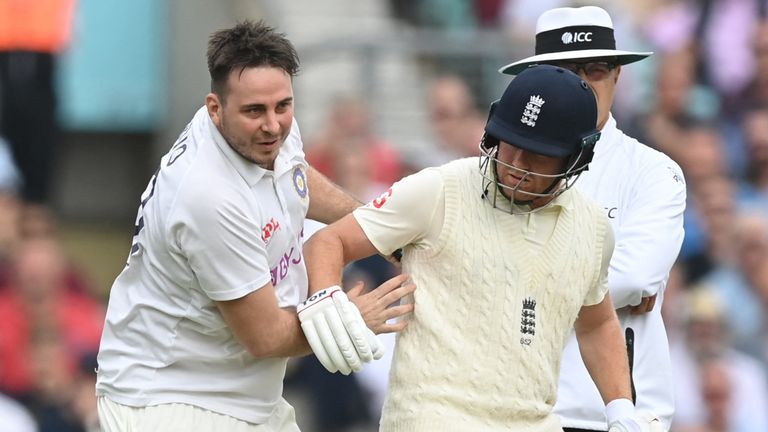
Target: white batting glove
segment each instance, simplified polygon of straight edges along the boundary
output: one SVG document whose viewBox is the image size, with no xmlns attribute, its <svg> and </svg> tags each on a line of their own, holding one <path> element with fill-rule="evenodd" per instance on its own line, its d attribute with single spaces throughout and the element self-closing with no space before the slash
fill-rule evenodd
<svg viewBox="0 0 768 432">
<path fill-rule="evenodd" d="M 347 297 L 339 286 L 334 286 L 315 293 L 296 309 L 305 335 L 314 353 L 323 366 L 329 371 L 334 373 L 338 371 L 345 375 L 355 371 L 360 371 L 363 364 L 382 357 L 384 352 L 384 346 L 366 325 L 358 309 Z"/>
<path fill-rule="evenodd" d="M 609 432 L 665 432 L 663 425 L 657 416 L 650 414 L 641 414 L 636 412 L 633 403 L 627 399 L 617 399 L 610 402 L 606 407 L 606 412 L 609 428 Z"/>
</svg>

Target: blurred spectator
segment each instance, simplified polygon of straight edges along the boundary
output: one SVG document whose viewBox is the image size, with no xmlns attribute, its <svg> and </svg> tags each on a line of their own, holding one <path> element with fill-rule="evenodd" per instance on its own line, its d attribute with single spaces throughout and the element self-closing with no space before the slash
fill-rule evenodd
<svg viewBox="0 0 768 432">
<path fill-rule="evenodd" d="M 733 384 L 727 365 L 720 361 L 715 360 L 702 363 L 700 367 L 701 394 L 706 408 L 707 416 L 707 427 L 713 432 L 723 432 L 735 430 L 729 426 L 732 424 L 732 412 L 731 410 L 733 394 Z M 746 432 L 754 429 L 743 424 L 738 430 Z"/>
<path fill-rule="evenodd" d="M 687 130 L 695 124 L 714 120 L 719 110 L 716 97 L 712 92 L 696 84 L 694 78 L 695 65 L 693 53 L 689 50 L 684 49 L 679 51 L 666 53 L 660 55 L 655 83 L 655 91 L 651 97 L 652 104 L 633 120 L 629 130 L 643 142 L 665 153 L 678 162 L 680 155 L 686 144 L 685 135 Z"/>
<path fill-rule="evenodd" d="M 696 53 L 698 82 L 712 86 L 724 98 L 724 109 L 726 113 L 733 111 L 738 104 L 738 98 L 751 80 L 755 66 L 753 52 L 753 38 L 759 24 L 758 2 L 754 0 L 686 0 L 671 2 L 650 19 L 646 28 L 646 35 L 662 52 L 691 48 Z"/>
<path fill-rule="evenodd" d="M 75 366 L 59 359 L 69 358 L 61 336 L 54 332 L 38 335 L 33 351 L 32 365 L 35 372 L 39 377 L 34 397 L 30 402 L 34 413 L 38 420 L 40 432 L 100 432 L 97 412 L 97 401 L 94 390 L 96 382 L 96 353 L 86 353 L 77 360 Z"/>
<path fill-rule="evenodd" d="M 38 432 L 38 428 L 34 419 L 25 407 L 15 400 L 0 393 L 0 419 L 2 419 L 2 430 L 9 432 Z"/>
<path fill-rule="evenodd" d="M 55 76 L 57 56 L 69 42 L 75 4 L 75 0 L 38 0 L 32 1 L 0 0 L 0 134 L 6 137 L 12 148 L 14 157 L 23 177 L 22 198 L 26 201 L 45 203 L 50 199 L 51 177 L 55 160 L 57 135 Z"/>
<path fill-rule="evenodd" d="M 681 142 L 677 143 L 678 148 L 673 152 L 685 175 L 688 187 L 695 190 L 699 184 L 703 183 L 709 178 L 727 175 L 727 166 L 725 160 L 724 147 L 719 130 L 712 126 L 705 124 L 696 124 L 686 129 L 681 138 Z"/>
<path fill-rule="evenodd" d="M 46 239 L 57 240 L 59 236 L 59 228 L 57 219 L 49 207 L 41 204 L 22 203 L 16 196 L 9 194 L 4 194 L 0 190 L 0 291 L 10 287 L 11 260 L 13 254 L 22 242 L 28 239 Z M 103 295 L 103 291 L 96 291 L 78 268 L 67 260 L 65 264 L 65 273 L 64 278 L 66 287 L 72 291 L 99 297 Z"/>
<path fill-rule="evenodd" d="M 681 340 L 671 341 L 671 356 L 674 366 L 673 383 L 677 404 L 673 430 L 698 427 L 703 427 L 702 422 L 708 420 L 707 407 L 703 391 L 702 369 L 707 362 L 717 359 L 726 368 L 732 387 L 732 397 L 728 402 L 727 410 L 729 426 L 728 431 L 768 431 L 768 412 L 765 408 L 768 404 L 768 379 L 764 366 L 751 357 L 741 353 L 731 347 L 722 299 L 708 285 L 699 285 L 691 288 L 686 297 L 684 306 L 680 312 L 685 316 L 685 338 Z"/>
<path fill-rule="evenodd" d="M 707 177 L 701 178 L 698 184 L 692 187 L 689 210 L 685 215 L 685 225 L 686 235 L 681 256 L 686 268 L 686 282 L 695 282 L 720 265 L 732 265 L 734 261 L 734 249 L 731 235 L 737 209 L 736 186 L 733 180 L 725 176 L 714 175 Z"/>
<path fill-rule="evenodd" d="M 757 197 L 762 200 L 768 201 L 768 103 L 764 108 L 753 110 L 747 113 L 744 119 L 743 126 L 747 156 L 747 164 L 746 181 L 748 186 Z"/>
<path fill-rule="evenodd" d="M 79 418 L 76 417 L 71 405 L 74 399 L 78 377 L 77 368 L 78 358 L 72 355 L 65 342 L 62 335 L 55 328 L 46 328 L 37 330 L 30 342 L 30 349 L 29 368 L 35 379 L 34 392 L 27 402 L 39 424 L 40 432 L 85 432 Z M 95 392 L 92 387 L 94 410 L 96 405 Z"/>
<path fill-rule="evenodd" d="M 331 170 L 335 182 L 353 196 L 364 202 L 376 197 L 388 188 L 391 184 L 375 180 L 374 175 L 375 173 L 374 162 L 365 150 L 351 146 L 346 151 L 342 151 L 331 160 Z"/>
<path fill-rule="evenodd" d="M 764 108 L 768 107 L 768 21 L 764 18 L 755 31 L 755 35 L 752 46 L 755 64 L 755 69 L 750 82 L 746 88 L 741 99 L 743 102 L 743 106 L 749 108 L 760 107 Z"/>
<path fill-rule="evenodd" d="M 97 399 L 94 390 L 96 383 L 96 370 L 98 366 L 96 359 L 96 352 L 90 354 L 86 354 L 80 358 L 79 368 L 72 391 L 72 398 L 70 402 L 70 409 L 73 415 L 84 430 L 84 432 L 100 432 L 101 428 L 99 422 L 97 410 Z"/>
<path fill-rule="evenodd" d="M 719 295 L 723 302 L 724 315 L 730 329 L 732 342 L 735 347 L 758 358 L 762 357 L 765 351 L 764 338 L 760 336 L 768 328 L 767 311 L 762 301 L 759 286 L 762 268 L 768 263 L 768 217 L 765 213 L 751 212 L 743 212 L 738 214 L 733 222 L 731 234 L 735 256 L 731 263 L 722 264 L 704 279 Z"/>
<path fill-rule="evenodd" d="M 0 390 L 18 398 L 29 397 L 40 384 L 41 377 L 33 371 L 34 346 L 41 336 L 57 334 L 64 348 L 61 356 L 55 361 L 74 373 L 78 358 L 82 355 L 97 350 L 104 319 L 104 310 L 102 304 L 82 293 L 68 289 L 66 277 L 66 260 L 55 239 L 41 237 L 27 239 L 19 246 L 13 257 L 10 286 L 0 293 L 0 343 Z"/>
<path fill-rule="evenodd" d="M 346 173 L 340 171 L 348 168 L 348 164 L 343 163 L 345 158 L 350 154 L 362 153 L 366 159 L 365 167 L 370 170 L 371 180 L 373 182 L 389 185 L 400 179 L 402 170 L 399 152 L 392 145 L 376 135 L 371 122 L 369 108 L 365 102 L 355 97 L 343 96 L 337 98 L 332 105 L 329 118 L 324 127 L 315 135 L 307 140 L 305 151 L 307 161 L 319 171 L 335 181 Z M 362 200 L 367 197 L 357 197 Z"/>
<path fill-rule="evenodd" d="M 710 196 L 705 194 L 713 189 L 715 185 L 727 185 L 735 206 L 747 202 L 750 193 L 744 189 L 740 183 L 733 181 L 728 168 L 725 143 L 720 129 L 711 124 L 697 123 L 686 129 L 681 137 L 682 141 L 675 152 L 686 177 L 687 184 L 694 202 L 697 196 L 707 198 L 702 204 L 710 203 Z M 700 244 L 709 236 L 709 232 L 699 224 L 703 217 L 702 212 L 708 209 L 700 206 L 694 205 L 687 207 L 686 234 L 686 243 L 684 247 L 684 255 L 688 255 L 690 246 L 696 242 Z M 716 179 L 713 183 L 709 183 L 712 179 Z"/>
<path fill-rule="evenodd" d="M 477 156 L 479 152 L 479 143 L 484 133 L 485 121 L 485 115 L 479 112 L 476 102 L 468 85 L 463 79 L 456 75 L 444 75 L 433 78 L 429 86 L 427 97 L 427 103 L 431 124 L 437 143 L 437 147 L 446 153 L 445 161 L 459 157 Z"/>
<path fill-rule="evenodd" d="M 732 432 L 741 431 L 746 432 L 754 430 L 749 428 L 732 429 L 732 415 L 733 383 L 727 366 L 722 361 L 716 359 L 703 362 L 699 375 L 701 385 L 700 392 L 705 406 L 706 416 L 702 418 L 698 425 L 687 425 L 676 429 L 675 432 Z"/>
</svg>

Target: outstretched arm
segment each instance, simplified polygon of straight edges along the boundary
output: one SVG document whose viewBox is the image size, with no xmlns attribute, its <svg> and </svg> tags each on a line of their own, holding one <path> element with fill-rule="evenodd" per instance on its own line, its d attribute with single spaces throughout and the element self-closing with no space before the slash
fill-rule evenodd
<svg viewBox="0 0 768 432">
<path fill-rule="evenodd" d="M 351 212 L 362 204 L 362 203 L 347 193 L 329 179 L 312 167 L 307 168 L 307 176 L 308 188 L 310 199 L 307 218 L 327 224 L 333 223 Z"/>
<path fill-rule="evenodd" d="M 347 215 L 339 221 L 324 228 L 313 235 L 307 242 L 304 249 L 309 280 L 309 295 L 329 287 L 342 285 L 342 272 L 345 265 L 352 261 L 364 258 L 378 252 L 353 216 Z M 413 310 L 413 305 L 388 306 L 414 291 L 415 287 L 411 284 L 403 286 L 408 276 L 400 275 L 386 282 L 367 294 L 359 295 L 360 287 L 350 292 L 350 298 L 360 310 L 369 328 L 376 333 L 399 331 L 407 325 L 405 321 L 386 323 L 391 319 L 408 313 Z"/>
<path fill-rule="evenodd" d="M 309 294 L 329 286 L 341 284 L 343 267 L 350 262 L 367 257 L 377 253 L 376 249 L 367 237 L 353 215 L 349 214 L 338 221 L 316 232 L 305 244 L 304 250 L 307 258 L 306 262 L 309 281 Z"/>
</svg>

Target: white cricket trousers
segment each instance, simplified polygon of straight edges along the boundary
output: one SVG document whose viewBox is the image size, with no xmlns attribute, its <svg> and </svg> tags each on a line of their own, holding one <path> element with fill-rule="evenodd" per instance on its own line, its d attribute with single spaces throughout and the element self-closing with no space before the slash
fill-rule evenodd
<svg viewBox="0 0 768 432">
<path fill-rule="evenodd" d="M 98 399 L 98 413 L 102 432 L 300 432 L 295 420 L 294 409 L 288 402 L 281 398 L 274 413 L 265 424 L 257 425 L 240 420 L 230 416 L 213 412 L 192 405 L 177 403 L 164 404 L 146 407 L 133 407 L 119 404 L 101 395 Z"/>
</svg>

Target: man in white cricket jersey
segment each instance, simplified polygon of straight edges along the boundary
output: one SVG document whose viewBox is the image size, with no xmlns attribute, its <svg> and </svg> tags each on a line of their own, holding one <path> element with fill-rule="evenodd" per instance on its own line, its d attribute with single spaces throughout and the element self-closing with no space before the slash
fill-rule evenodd
<svg viewBox="0 0 768 432">
<path fill-rule="evenodd" d="M 250 431 L 257 432 L 298 431 L 292 407 L 281 397 L 287 358 L 314 352 L 329 370 L 347 374 L 383 354 L 355 304 L 364 310 L 369 325 L 377 332 L 398 331 L 404 324 L 386 325 L 386 320 L 410 311 L 411 306 L 385 307 L 414 289 L 410 286 L 400 287 L 405 277 L 394 279 L 365 295 L 346 295 L 339 290 L 308 291 L 302 232 L 305 216 L 329 224 L 360 205 L 310 167 L 305 162 L 298 125 L 294 118 L 292 80 L 299 66 L 295 49 L 285 36 L 264 24 L 247 21 L 211 35 L 207 52 L 212 91 L 160 164 L 143 195 L 128 263 L 112 287 L 98 360 L 97 391 L 100 422 L 104 431 Z"/>
<path fill-rule="evenodd" d="M 316 289 L 339 284 L 341 270 L 347 261 L 403 248 L 402 267 L 420 288 L 408 299 L 417 305 L 408 328 L 398 334 L 386 400 L 380 426 L 382 431 L 561 431 L 560 421 L 552 412 L 562 351 L 569 332 L 575 328 L 586 362 L 601 393 L 612 431 L 648 430 L 651 421 L 638 418 L 632 405 L 627 358 L 620 327 L 607 290 L 607 271 L 613 247 L 613 235 L 605 212 L 571 186 L 591 160 L 594 144 L 598 139 L 596 97 L 588 84 L 572 72 L 553 66 L 538 66 L 525 71 L 512 81 L 499 101 L 493 104 L 480 147 L 481 156 L 456 160 L 440 167 L 425 169 L 394 184 L 386 193 L 314 235 L 306 244 L 310 288 Z"/>
<path fill-rule="evenodd" d="M 674 411 L 668 341 L 660 311 L 668 275 L 678 255 L 683 239 L 683 215 L 686 199 L 686 189 L 683 175 L 678 165 L 665 155 L 640 143 L 619 130 L 610 112 L 622 65 L 642 60 L 652 53 L 616 50 L 612 20 L 605 10 L 592 6 L 578 8 L 558 8 L 544 12 L 537 21 L 535 55 L 502 67 L 501 72 L 514 75 L 535 64 L 553 64 L 576 72 L 594 88 L 598 98 L 600 139 L 596 145 L 594 158 L 587 172 L 581 178 L 577 187 L 600 205 L 611 222 L 616 238 L 616 247 L 610 266 L 608 281 L 611 297 L 623 328 L 632 365 L 631 369 L 637 410 L 653 412 L 660 417 L 665 430 L 669 429 Z M 566 431 L 605 431 L 605 417 L 599 393 L 592 383 L 580 355 L 575 337 L 571 336 L 565 351 L 555 412 L 560 416 Z"/>
</svg>

